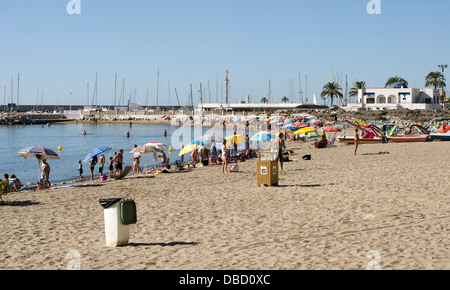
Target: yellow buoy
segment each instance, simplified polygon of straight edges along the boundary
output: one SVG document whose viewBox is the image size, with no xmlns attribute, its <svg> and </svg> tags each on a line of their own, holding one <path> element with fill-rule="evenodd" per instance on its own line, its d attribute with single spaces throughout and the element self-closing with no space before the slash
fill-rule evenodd
<svg viewBox="0 0 450 290">
<path fill-rule="evenodd" d="M 170 155 L 173 151 L 173 148 L 171 146 L 169 149 L 169 150 Z"/>
<path fill-rule="evenodd" d="M 63 147 L 61 146 L 59 146 L 58 149 L 59 152 L 62 152 L 63 151 Z"/>
</svg>

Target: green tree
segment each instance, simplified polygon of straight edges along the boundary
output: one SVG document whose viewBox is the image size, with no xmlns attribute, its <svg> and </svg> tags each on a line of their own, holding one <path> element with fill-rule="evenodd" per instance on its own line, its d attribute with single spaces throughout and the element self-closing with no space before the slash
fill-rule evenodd
<svg viewBox="0 0 450 290">
<path fill-rule="evenodd" d="M 264 97 L 261 99 L 261 103 L 265 103 L 263 104 L 268 103 L 268 99 L 265 97 Z"/>
<path fill-rule="evenodd" d="M 323 88 L 323 92 L 322 90 L 321 96 L 324 100 L 329 98 L 331 102 L 331 107 L 333 107 L 334 98 L 336 97 L 339 98 L 343 98 L 342 89 L 337 82 L 328 82 Z"/>
<path fill-rule="evenodd" d="M 285 95 L 281 100 L 282 102 L 286 103 L 289 101 L 289 97 L 288 99 Z"/>
<path fill-rule="evenodd" d="M 425 81 L 426 79 L 425 86 L 429 88 L 440 89 L 446 87 L 445 78 L 442 72 L 437 71 L 435 72 L 431 72 L 426 76 Z"/>
<path fill-rule="evenodd" d="M 401 77 L 399 77 L 398 75 L 396 76 L 389 78 L 385 85 L 386 88 L 390 86 L 395 83 L 399 82 L 404 83 L 407 85 L 408 85 L 408 82 L 404 79 Z"/>
<path fill-rule="evenodd" d="M 358 95 L 358 90 L 366 88 L 366 83 L 363 81 L 358 81 L 356 82 L 355 82 L 353 87 L 349 92 L 350 97 L 357 97 Z"/>
</svg>

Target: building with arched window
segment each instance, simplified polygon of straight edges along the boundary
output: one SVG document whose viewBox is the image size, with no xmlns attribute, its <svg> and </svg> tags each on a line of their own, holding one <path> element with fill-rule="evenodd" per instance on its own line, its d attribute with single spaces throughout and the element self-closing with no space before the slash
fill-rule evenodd
<svg viewBox="0 0 450 290">
<path fill-rule="evenodd" d="M 440 103 L 440 90 L 436 89 L 428 89 L 408 88 L 406 84 L 402 83 L 396 83 L 388 88 L 366 88 L 358 90 L 358 99 L 357 103 L 349 103 L 347 109 L 354 111 L 362 108 L 366 108 L 374 110 L 393 109 L 408 109 L 412 110 L 421 109 L 442 109 L 442 105 Z"/>
</svg>

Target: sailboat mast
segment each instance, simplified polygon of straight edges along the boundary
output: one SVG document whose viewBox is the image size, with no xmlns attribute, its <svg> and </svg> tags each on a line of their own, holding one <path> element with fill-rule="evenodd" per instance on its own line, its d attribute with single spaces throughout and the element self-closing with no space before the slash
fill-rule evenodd
<svg viewBox="0 0 450 290">
<path fill-rule="evenodd" d="M 156 107 L 158 107 L 159 95 L 159 70 L 158 68 L 157 75 L 157 86 L 156 101 Z"/>
</svg>

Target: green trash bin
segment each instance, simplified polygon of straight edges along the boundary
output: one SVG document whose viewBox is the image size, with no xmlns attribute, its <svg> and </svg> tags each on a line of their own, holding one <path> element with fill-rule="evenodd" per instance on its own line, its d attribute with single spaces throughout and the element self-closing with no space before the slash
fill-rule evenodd
<svg viewBox="0 0 450 290">
<path fill-rule="evenodd" d="M 120 207 L 121 223 L 124 225 L 132 225 L 137 223 L 137 216 L 136 203 L 131 199 L 122 199 Z"/>
</svg>

